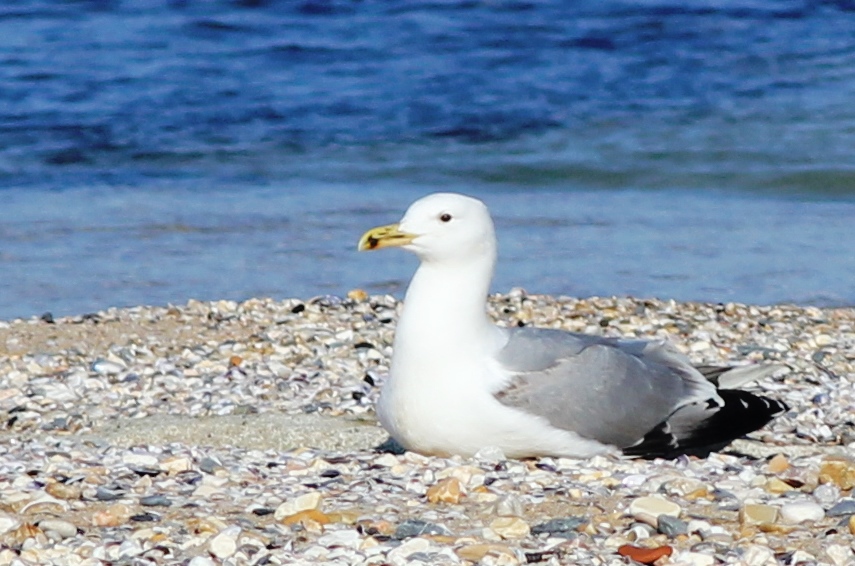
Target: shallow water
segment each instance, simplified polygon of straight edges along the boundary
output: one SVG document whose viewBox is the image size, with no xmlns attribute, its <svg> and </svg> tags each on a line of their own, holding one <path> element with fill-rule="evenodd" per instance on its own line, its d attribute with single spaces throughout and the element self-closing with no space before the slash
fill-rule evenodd
<svg viewBox="0 0 855 566">
<path fill-rule="evenodd" d="M 400 295 L 417 262 L 399 249 L 357 254 L 354 247 L 363 229 L 397 220 L 410 201 L 423 193 L 426 187 L 364 188 L 325 186 L 306 192 L 303 187 L 204 191 L 181 189 L 144 190 L 111 188 L 39 193 L 9 192 L 16 217 L 3 223 L 0 236 L 5 243 L 2 259 L 6 287 L 0 306 L 4 316 L 81 313 L 116 305 L 183 303 L 189 298 L 310 297 L 322 294 L 342 295 L 354 287 Z M 813 202 L 690 191 L 497 191 L 469 190 L 487 201 L 495 213 L 500 243 L 500 261 L 493 290 L 504 291 L 519 285 L 531 292 L 581 296 L 623 294 L 706 301 L 793 302 L 825 305 L 854 304 L 855 256 L 840 238 L 849 236 L 855 203 L 836 201 Z"/>
<path fill-rule="evenodd" d="M 855 13 L 848 2 L 667 2 L 406 2 L 280 2 L 272 1 L 127 3 L 96 0 L 58 3 L 23 0 L 0 6 L 0 275 L 0 317 L 80 313 L 114 305 L 159 304 L 196 298 L 307 297 L 359 287 L 400 294 L 416 262 L 400 252 L 357 254 L 352 250 L 362 229 L 397 219 L 412 199 L 435 190 L 458 190 L 484 198 L 497 217 L 502 255 L 494 290 L 523 285 L 529 292 L 652 296 L 717 301 L 855 304 L 855 159 Z"/>
</svg>

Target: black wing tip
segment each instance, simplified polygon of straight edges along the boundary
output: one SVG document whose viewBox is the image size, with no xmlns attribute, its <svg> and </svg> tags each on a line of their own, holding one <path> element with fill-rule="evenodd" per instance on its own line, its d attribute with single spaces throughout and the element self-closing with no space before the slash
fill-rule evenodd
<svg viewBox="0 0 855 566">
<path fill-rule="evenodd" d="M 662 422 L 644 436 L 642 440 L 635 445 L 623 449 L 623 453 L 628 456 L 649 459 L 659 458 L 672 459 L 685 455 L 708 457 L 710 453 L 721 450 L 734 440 L 761 428 L 777 416 L 789 410 L 789 406 L 783 402 L 740 390 L 719 390 L 718 393 L 724 402 L 723 406 L 708 418 L 700 422 L 686 437 L 678 438 L 671 430 L 667 420 Z"/>
</svg>

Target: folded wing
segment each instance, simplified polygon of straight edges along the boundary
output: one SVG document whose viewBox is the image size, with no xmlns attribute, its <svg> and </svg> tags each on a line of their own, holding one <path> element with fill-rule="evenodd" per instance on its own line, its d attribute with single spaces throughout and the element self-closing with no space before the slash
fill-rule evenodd
<svg viewBox="0 0 855 566">
<path fill-rule="evenodd" d="M 494 395 L 503 404 L 543 417 L 554 427 L 572 431 L 586 438 L 621 448 L 629 455 L 647 457 L 672 457 L 682 453 L 702 453 L 719 448 L 736 438 L 761 427 L 775 415 L 787 409 L 785 405 L 744 391 L 721 391 L 682 354 L 666 341 L 641 341 L 606 338 L 549 329 L 520 328 L 509 331 L 508 342 L 496 357 L 502 368 L 513 376 L 509 383 Z M 728 371 L 705 368 L 710 377 L 723 377 Z M 763 374 L 742 370 L 736 377 Z"/>
</svg>

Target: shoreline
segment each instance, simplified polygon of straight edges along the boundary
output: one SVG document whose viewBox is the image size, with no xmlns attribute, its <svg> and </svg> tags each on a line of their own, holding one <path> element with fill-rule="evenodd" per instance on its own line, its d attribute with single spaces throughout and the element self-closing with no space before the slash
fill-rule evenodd
<svg viewBox="0 0 855 566">
<path fill-rule="evenodd" d="M 530 324 L 598 334 L 670 339 L 697 363 L 784 363 L 790 371 L 749 387 L 787 402 L 793 409 L 765 428 L 710 459 L 643 462 L 604 458 L 506 461 L 377 454 L 370 449 L 386 437 L 373 415 L 373 403 L 387 371 L 398 301 L 353 290 L 349 298 L 190 302 L 179 306 L 114 309 L 46 322 L 37 318 L 0 322 L 0 407 L 6 416 L 0 435 L 0 534 L 0 565 L 15 557 L 27 563 L 98 564 L 111 560 L 136 560 L 143 564 L 243 564 L 265 559 L 273 563 L 401 564 L 421 557 L 425 562 L 514 564 L 538 553 L 555 563 L 625 563 L 615 552 L 621 544 L 673 547 L 673 563 L 715 564 L 717 555 L 761 563 L 759 557 L 797 551 L 829 564 L 850 564 L 855 510 L 849 478 L 855 485 L 855 463 L 851 459 L 855 434 L 848 423 L 855 406 L 855 309 L 691 303 L 648 299 L 547 297 L 516 291 L 490 297 L 490 314 L 501 324 Z M 650 495 L 663 496 L 678 507 L 677 532 L 651 521 L 631 506 L 647 504 Z M 577 526 L 565 533 L 538 528 L 550 520 L 572 517 Z M 414 519 L 434 525 L 434 534 L 407 535 Z M 819 542 L 819 533 L 836 532 Z"/>
</svg>

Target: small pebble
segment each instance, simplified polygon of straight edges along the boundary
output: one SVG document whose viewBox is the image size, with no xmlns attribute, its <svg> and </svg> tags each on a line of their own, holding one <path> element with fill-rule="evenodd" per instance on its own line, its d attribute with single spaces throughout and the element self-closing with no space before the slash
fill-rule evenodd
<svg viewBox="0 0 855 566">
<path fill-rule="evenodd" d="M 19 526 L 20 520 L 17 518 L 3 514 L 5 515 L 0 515 L 0 535 L 4 534 Z"/>
<path fill-rule="evenodd" d="M 741 558 L 742 562 L 747 566 L 770 566 L 778 564 L 773 550 L 767 547 L 753 544 L 746 548 Z"/>
<path fill-rule="evenodd" d="M 317 509 L 308 509 L 291 515 L 285 516 L 278 519 L 283 525 L 300 525 L 304 528 L 315 530 L 321 530 L 322 526 L 331 522 L 330 517 Z"/>
<path fill-rule="evenodd" d="M 855 562 L 855 552 L 850 545 L 835 544 L 831 544 L 825 547 L 825 555 L 834 566 L 848 566 Z"/>
<path fill-rule="evenodd" d="M 367 300 L 369 296 L 367 292 L 361 289 L 353 289 L 347 292 L 347 297 L 350 299 L 356 301 L 363 301 Z"/>
<path fill-rule="evenodd" d="M 489 446 L 481 449 L 473 456 L 475 460 L 483 462 L 499 462 L 504 461 L 507 459 L 503 451 L 498 446 Z"/>
<path fill-rule="evenodd" d="M 664 557 L 671 556 L 673 552 L 673 548 L 669 546 L 654 547 L 654 548 L 639 547 L 632 545 L 624 545 L 618 548 L 618 554 L 631 558 L 634 561 L 643 564 L 653 564 Z"/>
<path fill-rule="evenodd" d="M 626 538 L 631 541 L 634 542 L 642 541 L 651 537 L 656 531 L 649 525 L 642 523 L 635 523 L 625 534 Z"/>
<path fill-rule="evenodd" d="M 772 474 L 778 474 L 782 473 L 788 469 L 790 465 L 787 457 L 782 454 L 777 454 L 771 458 L 767 464 L 767 470 Z"/>
<path fill-rule="evenodd" d="M 204 472 L 209 474 L 213 474 L 217 469 L 221 467 L 221 464 L 215 460 L 209 457 L 204 457 L 199 463 L 199 469 Z"/>
<path fill-rule="evenodd" d="M 674 517 L 678 517 L 682 511 L 680 505 L 661 497 L 653 496 L 646 496 L 634 499 L 630 504 L 628 509 L 628 513 L 637 520 L 644 522 L 655 527 L 657 522 L 657 518 L 661 515 L 669 515 Z"/>
<path fill-rule="evenodd" d="M 158 459 L 155 455 L 147 453 L 130 453 L 123 456 L 122 461 L 131 468 L 135 467 L 148 468 L 152 468 L 158 466 Z"/>
<path fill-rule="evenodd" d="M 129 559 L 137 556 L 143 552 L 143 548 L 137 540 L 129 539 L 131 540 L 125 540 L 118 546 L 118 557 L 121 559 Z"/>
<path fill-rule="evenodd" d="M 842 490 L 847 491 L 855 488 L 855 461 L 844 458 L 828 458 L 821 465 L 818 479 L 820 483 L 833 483 Z"/>
<path fill-rule="evenodd" d="M 489 527 L 503 539 L 516 539 L 523 538 L 529 535 L 530 531 L 530 527 L 526 521 L 519 517 L 509 517 L 503 516 L 495 519 L 490 523 Z"/>
<path fill-rule="evenodd" d="M 457 549 L 456 553 L 461 559 L 480 564 L 491 564 L 487 561 L 491 559 L 497 564 L 501 564 L 511 566 L 520 562 L 512 548 L 506 545 L 498 543 L 477 543 L 475 544 L 469 544 Z"/>
<path fill-rule="evenodd" d="M 102 359 L 98 359 L 93 362 L 91 366 L 91 370 L 98 374 L 111 376 L 120 374 L 125 370 L 125 366 L 118 363 Z"/>
<path fill-rule="evenodd" d="M 58 499 L 71 500 L 80 499 L 82 492 L 81 488 L 77 485 L 69 485 L 65 483 L 56 482 L 47 485 L 45 488 L 45 492 Z"/>
<path fill-rule="evenodd" d="M 435 484 L 428 488 L 426 495 L 427 500 L 431 503 L 447 503 L 456 504 L 461 500 L 462 494 L 461 482 L 456 478 L 451 477 L 441 480 Z"/>
<path fill-rule="evenodd" d="M 150 495 L 139 499 L 140 505 L 147 506 L 168 506 L 172 505 L 172 501 L 168 498 L 162 495 Z"/>
<path fill-rule="evenodd" d="M 317 543 L 329 548 L 340 547 L 357 548 L 362 541 L 362 536 L 355 529 L 348 529 L 346 530 L 340 530 L 329 533 L 322 536 L 318 539 Z"/>
<path fill-rule="evenodd" d="M 855 515 L 855 500 L 851 499 L 843 499 L 836 504 L 826 512 L 826 515 L 830 517 L 837 517 L 842 516 Z"/>
<path fill-rule="evenodd" d="M 46 532 L 53 532 L 58 534 L 62 538 L 69 538 L 77 535 L 77 527 L 67 521 L 56 519 L 45 519 L 38 523 L 39 528 Z"/>
<path fill-rule="evenodd" d="M 130 508 L 123 504 L 115 504 L 102 511 L 96 512 L 92 517 L 93 525 L 100 527 L 113 527 L 123 525 L 129 521 L 131 514 Z"/>
<path fill-rule="evenodd" d="M 696 533 L 701 534 L 702 537 L 704 532 L 710 532 L 712 526 L 709 522 L 701 520 L 694 519 L 687 522 L 687 533 L 692 534 Z"/>
<path fill-rule="evenodd" d="M 794 565 L 811 564 L 815 563 L 816 557 L 808 552 L 799 549 L 788 553 L 787 562 Z"/>
<path fill-rule="evenodd" d="M 840 489 L 833 484 L 828 483 L 820 485 L 814 489 L 812 494 L 818 503 L 827 506 L 836 504 L 841 498 Z"/>
<path fill-rule="evenodd" d="M 679 518 L 664 514 L 660 514 L 657 519 L 657 528 L 658 532 L 672 538 L 679 535 L 688 534 L 688 524 Z"/>
<path fill-rule="evenodd" d="M 505 495 L 497 499 L 490 508 L 492 514 L 499 516 L 522 516 L 524 512 L 522 501 L 518 497 Z"/>
<path fill-rule="evenodd" d="M 698 552 L 693 552 L 681 552 L 674 556 L 674 562 L 683 566 L 712 566 L 716 564 L 716 558 L 711 555 Z"/>
<path fill-rule="evenodd" d="M 783 522 L 791 524 L 796 524 L 808 521 L 814 522 L 823 519 L 825 515 L 823 508 L 819 505 L 813 502 L 807 501 L 802 501 L 798 502 L 794 502 L 783 505 L 780 510 L 780 517 Z"/>
<path fill-rule="evenodd" d="M 764 489 L 768 492 L 774 494 L 780 494 L 789 492 L 794 491 L 794 488 L 789 484 L 775 477 L 774 477 L 767 480 L 765 484 Z"/>
<path fill-rule="evenodd" d="M 225 529 L 212 538 L 209 544 L 209 549 L 212 554 L 221 560 L 232 556 L 237 549 L 237 541 L 242 529 L 238 526 L 230 526 Z"/>
<path fill-rule="evenodd" d="M 400 540 L 412 537 L 426 535 L 450 535 L 451 533 L 447 528 L 441 525 L 419 520 L 407 520 L 400 524 L 396 529 L 393 536 L 396 539 Z"/>
<path fill-rule="evenodd" d="M 316 509 L 320 506 L 322 498 L 321 492 L 312 491 L 288 500 L 278 506 L 274 514 L 275 520 L 281 520 L 288 516 L 294 515 L 300 512 L 308 510 Z"/>
<path fill-rule="evenodd" d="M 588 523 L 588 519 L 581 517 L 565 517 L 548 520 L 550 521 L 532 526 L 531 531 L 532 535 L 546 534 L 553 536 L 564 538 L 575 538 L 578 534 L 578 529 L 582 526 Z"/>
<path fill-rule="evenodd" d="M 165 459 L 159 463 L 160 468 L 170 474 L 178 474 L 189 471 L 193 469 L 193 464 L 191 459 L 187 457 L 180 457 L 173 457 Z"/>
<path fill-rule="evenodd" d="M 774 523 L 778 520 L 779 510 L 777 507 L 763 504 L 745 504 L 741 510 L 740 515 L 740 519 L 743 524 L 769 524 Z"/>
<path fill-rule="evenodd" d="M 414 537 L 405 541 L 388 553 L 387 557 L 392 564 L 401 563 L 406 563 L 413 554 L 427 552 L 432 546 L 430 541 L 424 538 L 418 537 Z"/>
<path fill-rule="evenodd" d="M 110 489 L 102 487 L 98 487 L 95 494 L 95 498 L 100 501 L 110 501 L 117 500 L 123 498 L 126 494 L 124 491 L 116 489 Z"/>
</svg>

